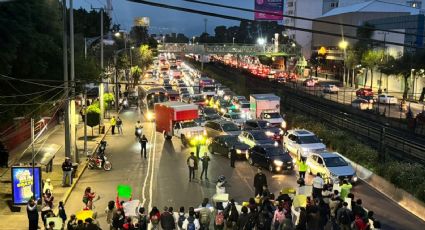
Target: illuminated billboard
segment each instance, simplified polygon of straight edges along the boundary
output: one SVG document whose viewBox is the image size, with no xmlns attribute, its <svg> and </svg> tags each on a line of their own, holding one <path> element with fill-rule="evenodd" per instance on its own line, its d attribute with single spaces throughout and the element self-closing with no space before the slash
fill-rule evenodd
<svg viewBox="0 0 425 230">
<path fill-rule="evenodd" d="M 18 167 L 11 167 L 12 185 L 12 191 L 13 203 L 17 205 L 22 204 L 26 204 L 33 195 L 34 195 L 37 200 L 41 198 L 41 167 L 23 167 L 18 166 Z M 34 190 L 35 188 L 35 194 Z"/>
<path fill-rule="evenodd" d="M 283 20 L 283 0 L 255 0 L 255 10 L 258 11 L 268 12 L 274 14 L 269 14 L 265 13 L 255 12 L 255 20 L 265 20 L 276 21 Z"/>
<path fill-rule="evenodd" d="M 149 27 L 150 25 L 150 18 L 148 17 L 136 17 L 134 20 L 134 26 Z"/>
</svg>

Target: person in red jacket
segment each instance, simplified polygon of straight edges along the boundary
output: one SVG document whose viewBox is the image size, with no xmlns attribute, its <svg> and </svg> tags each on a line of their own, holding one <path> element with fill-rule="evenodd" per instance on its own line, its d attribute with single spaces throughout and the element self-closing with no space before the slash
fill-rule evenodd
<svg viewBox="0 0 425 230">
<path fill-rule="evenodd" d="M 91 187 L 87 187 L 85 190 L 83 198 L 83 203 L 85 203 L 86 207 L 85 206 L 84 210 L 92 210 L 93 204 L 93 200 L 96 196 L 95 192 L 93 192 L 91 191 Z"/>
</svg>

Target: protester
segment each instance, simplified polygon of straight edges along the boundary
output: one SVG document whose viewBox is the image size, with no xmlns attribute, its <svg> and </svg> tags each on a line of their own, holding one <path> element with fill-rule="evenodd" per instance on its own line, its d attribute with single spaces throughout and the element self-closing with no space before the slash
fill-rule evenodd
<svg viewBox="0 0 425 230">
<path fill-rule="evenodd" d="M 160 217 L 160 221 L 161 227 L 163 230 L 171 230 L 175 229 L 175 221 L 173 215 L 173 208 L 171 207 L 164 207 L 164 210 Z"/>
<path fill-rule="evenodd" d="M 224 215 L 224 211 L 221 203 L 219 201 L 216 206 L 215 212 L 214 223 L 214 229 L 216 230 L 220 230 L 224 229 L 225 219 Z"/>
<path fill-rule="evenodd" d="M 54 197 L 49 189 L 47 189 L 45 193 L 43 195 L 43 201 L 45 205 L 49 206 L 50 209 L 54 208 L 53 207 L 53 205 Z"/>
<path fill-rule="evenodd" d="M 199 220 L 195 218 L 195 212 L 193 207 L 190 207 L 189 210 L 189 215 L 185 220 L 183 223 L 182 228 L 182 229 L 187 230 L 198 230 L 200 229 L 200 225 Z"/>
<path fill-rule="evenodd" d="M 211 218 L 211 212 L 209 208 L 207 208 L 207 201 L 206 203 L 204 199 L 204 201 L 201 205 L 201 208 L 199 212 L 201 229 L 204 230 L 208 230 L 210 224 Z"/>
<path fill-rule="evenodd" d="M 121 119 L 118 115 L 116 122 L 116 123 L 118 134 L 123 134 L 122 128 L 123 124 Z"/>
<path fill-rule="evenodd" d="M 313 189 L 313 198 L 316 198 L 321 197 L 322 193 L 322 190 L 325 183 L 320 174 L 321 173 L 317 173 L 316 177 L 313 180 L 313 185 L 312 183 Z"/>
<path fill-rule="evenodd" d="M 125 220 L 125 223 L 123 225 L 123 230 L 134 230 L 135 228 L 133 222 L 132 224 L 132 219 L 131 217 L 127 217 Z"/>
<path fill-rule="evenodd" d="M 248 210 L 249 209 L 245 206 L 244 205 L 241 209 L 241 214 L 240 214 L 238 219 L 236 223 L 236 229 L 239 230 L 245 230 L 249 219 Z"/>
<path fill-rule="evenodd" d="M 160 211 L 156 208 L 158 207 L 153 207 L 149 214 L 150 223 L 152 224 L 152 229 L 159 229 L 159 225 L 161 216 Z"/>
<path fill-rule="evenodd" d="M 357 199 L 355 203 L 351 208 L 354 216 L 358 216 L 364 220 L 366 222 L 367 218 L 368 220 L 367 211 L 363 208 L 362 204 L 362 200 L 361 199 Z"/>
<path fill-rule="evenodd" d="M 348 208 L 348 204 L 347 202 L 343 202 L 342 205 L 342 207 L 338 209 L 337 214 L 337 222 L 340 229 L 341 230 L 349 230 L 351 229 L 352 217 L 351 218 L 352 214 L 351 212 Z"/>
<path fill-rule="evenodd" d="M 34 199 L 31 198 L 28 203 L 26 208 L 27 210 L 27 215 L 29 222 L 29 230 L 35 230 L 39 229 L 38 224 L 39 218 L 38 214 L 37 205 Z"/>
<path fill-rule="evenodd" d="M 115 133 L 116 119 L 114 115 L 110 120 L 111 132 L 113 136 Z"/>
<path fill-rule="evenodd" d="M 177 226 L 179 230 L 182 230 L 183 224 L 186 219 L 185 211 L 184 207 L 180 207 L 177 219 L 176 218 L 177 222 Z"/>
<path fill-rule="evenodd" d="M 205 179 L 208 180 L 208 176 L 207 175 L 208 171 L 208 167 L 210 159 L 210 158 L 207 153 L 208 152 L 205 152 L 203 157 L 200 159 L 202 163 L 202 170 L 200 178 L 202 181 L 202 178 L 204 174 L 205 171 Z"/>
<path fill-rule="evenodd" d="M 189 182 L 191 182 L 195 177 L 195 164 L 196 158 L 194 156 L 194 152 L 191 152 L 189 157 L 187 159 L 187 163 L 189 170 Z"/>
<path fill-rule="evenodd" d="M 273 216 L 272 223 L 273 229 L 277 230 L 281 229 L 283 223 L 285 219 L 285 210 L 284 210 L 282 205 L 279 205 L 277 209 L 275 211 Z"/>
<path fill-rule="evenodd" d="M 141 137 L 139 141 L 141 145 L 141 157 L 144 157 L 145 159 L 147 158 L 146 154 L 147 156 L 147 151 L 146 147 L 147 147 L 148 140 L 145 135 L 142 135 L 142 139 Z"/>
<path fill-rule="evenodd" d="M 44 184 L 43 189 L 43 193 L 46 193 L 46 190 L 50 190 L 51 193 L 53 193 L 53 189 L 54 187 L 51 182 L 51 179 L 49 178 L 47 178 Z"/>
<path fill-rule="evenodd" d="M 62 220 L 63 223 L 65 223 L 67 219 L 67 217 L 64 206 L 63 201 L 60 201 L 58 207 L 58 215 Z"/>
<path fill-rule="evenodd" d="M 233 228 L 236 224 L 238 220 L 239 216 L 239 214 L 236 207 L 235 200 L 233 199 L 232 198 L 224 211 L 224 215 L 226 219 L 226 228 Z"/>
<path fill-rule="evenodd" d="M 124 213 L 122 209 L 117 209 L 113 216 L 112 221 L 112 228 L 110 229 L 118 230 L 122 229 L 125 222 L 125 217 Z"/>
<path fill-rule="evenodd" d="M 106 217 L 106 221 L 107 223 L 110 227 L 111 230 L 112 228 L 112 220 L 113 216 L 116 211 L 115 204 L 115 202 L 111 200 L 112 201 L 109 201 L 107 206 L 105 210 Z"/>
<path fill-rule="evenodd" d="M 263 186 L 266 185 L 267 187 L 267 179 L 265 175 L 262 171 L 261 168 L 259 168 L 257 173 L 254 177 L 254 184 L 255 192 L 255 196 L 261 196 L 263 193 Z"/>
<path fill-rule="evenodd" d="M 148 228 L 148 223 L 150 222 L 148 217 L 146 213 L 145 215 L 145 208 L 143 207 L 139 207 L 138 212 L 138 229 L 141 230 L 147 230 Z"/>
<path fill-rule="evenodd" d="M 235 163 L 237 155 L 236 148 L 235 150 L 235 146 L 232 146 L 230 150 L 230 166 L 233 168 L 235 168 Z"/>
<path fill-rule="evenodd" d="M 101 230 L 99 226 L 96 224 L 95 224 L 93 219 L 92 218 L 88 218 L 86 219 L 85 220 L 85 230 Z"/>
<path fill-rule="evenodd" d="M 76 230 L 77 228 L 77 222 L 76 215 L 72 214 L 70 217 L 70 219 L 68 221 L 66 226 L 68 227 L 65 229 L 70 230 Z"/>
<path fill-rule="evenodd" d="M 91 187 L 87 187 L 85 190 L 83 197 L 83 202 L 85 205 L 85 209 L 88 210 L 92 210 L 93 204 L 93 200 L 96 196 L 94 192 L 91 191 Z"/>
<path fill-rule="evenodd" d="M 62 165 L 63 176 L 62 185 L 65 186 L 71 186 L 72 184 L 72 171 L 73 169 L 71 161 L 69 157 L 65 157 L 65 160 Z M 69 180 L 69 184 L 66 183 L 66 179 L 68 178 Z"/>
</svg>

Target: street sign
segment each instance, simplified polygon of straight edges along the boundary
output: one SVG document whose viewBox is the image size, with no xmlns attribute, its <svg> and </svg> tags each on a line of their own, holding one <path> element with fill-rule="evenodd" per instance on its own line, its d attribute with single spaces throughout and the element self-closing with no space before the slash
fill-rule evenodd
<svg viewBox="0 0 425 230">
<path fill-rule="evenodd" d="M 33 195 L 37 201 L 41 196 L 41 167 L 27 167 L 15 166 L 11 168 L 12 186 L 12 200 L 15 205 L 26 204 L 30 200 Z"/>
</svg>

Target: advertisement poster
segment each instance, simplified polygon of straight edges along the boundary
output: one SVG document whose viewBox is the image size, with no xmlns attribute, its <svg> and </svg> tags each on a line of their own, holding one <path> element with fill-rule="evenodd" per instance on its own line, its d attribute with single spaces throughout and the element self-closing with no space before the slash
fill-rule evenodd
<svg viewBox="0 0 425 230">
<path fill-rule="evenodd" d="M 255 0 L 255 10 L 257 11 L 261 11 L 273 13 L 274 14 L 271 14 L 255 12 L 255 20 L 267 20 L 276 21 L 283 20 L 283 0 Z M 274 15 L 276 14 L 281 14 L 279 15 Z"/>
<path fill-rule="evenodd" d="M 26 204 L 33 195 L 33 188 L 35 187 L 35 198 L 40 200 L 41 196 L 41 171 L 40 167 L 34 167 L 34 175 L 32 167 L 12 167 L 11 171 L 12 177 L 12 189 L 13 203 L 16 205 L 22 204 Z M 35 183 L 35 186 L 32 185 Z"/>
</svg>

